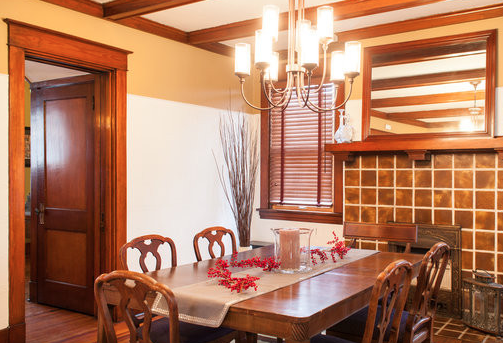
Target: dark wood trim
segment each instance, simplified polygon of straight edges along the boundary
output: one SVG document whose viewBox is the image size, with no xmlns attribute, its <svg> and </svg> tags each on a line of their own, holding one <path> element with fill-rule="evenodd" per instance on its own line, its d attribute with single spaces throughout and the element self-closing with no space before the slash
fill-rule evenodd
<svg viewBox="0 0 503 343">
<path fill-rule="evenodd" d="M 334 158 L 346 161 L 348 157 L 354 154 L 359 154 L 391 152 L 405 152 L 410 156 L 414 155 L 418 157 L 418 150 L 425 156 L 430 152 L 481 152 L 485 151 L 492 152 L 503 153 L 503 137 L 491 138 L 490 137 L 484 138 L 465 137 L 416 139 L 404 139 L 395 136 L 392 138 L 387 139 L 385 144 L 380 140 L 373 139 L 359 142 L 334 144 L 326 144 L 325 150 L 334 153 Z"/>
<path fill-rule="evenodd" d="M 24 260 L 25 250 L 24 223 L 24 60 L 30 58 L 54 61 L 101 73 L 106 89 L 106 111 L 102 114 L 108 124 L 104 128 L 110 138 L 107 148 L 109 152 L 106 158 L 108 174 L 105 183 L 108 190 L 105 200 L 108 218 L 105 223 L 105 232 L 112 238 L 105 241 L 105 256 L 107 271 L 117 267 L 117 256 L 119 249 L 126 241 L 126 76 L 128 51 L 118 49 L 42 28 L 7 19 L 9 40 L 9 327 L 9 343 L 21 343 L 25 341 L 24 263 L 18 263 Z"/>
<path fill-rule="evenodd" d="M 435 15 L 385 24 L 345 31 L 337 33 L 339 41 L 359 40 L 413 31 L 451 25 L 468 22 L 489 19 L 503 16 L 503 3 L 494 5 L 454 12 Z"/>
<path fill-rule="evenodd" d="M 89 40 L 36 26 L 9 19 L 4 20 L 9 26 L 9 46 L 14 46 L 22 49 L 27 52 L 27 55 L 34 55 L 29 52 L 44 52 L 38 54 L 40 58 L 44 58 L 57 55 L 64 51 L 60 62 L 64 63 L 77 60 L 81 61 L 80 66 L 84 67 L 101 69 L 105 66 L 106 70 L 115 69 L 127 70 L 127 61 L 122 57 L 133 52 L 94 42 Z"/>
<path fill-rule="evenodd" d="M 311 222 L 333 224 L 342 224 L 342 212 L 335 213 L 329 212 L 317 212 L 297 211 L 279 210 L 266 208 L 258 209 L 259 213 L 261 219 L 267 219 L 284 220 L 304 222 Z"/>
<path fill-rule="evenodd" d="M 334 8 L 334 14 L 335 20 L 341 20 L 381 13 L 389 11 L 403 9 L 442 1 L 440 0 L 360 0 L 356 1 L 345 1 L 328 4 Z M 262 18 L 257 18 L 228 24 L 206 29 L 189 32 L 189 43 L 194 45 L 205 43 L 216 42 L 253 36 L 255 31 L 261 27 L 262 23 Z M 288 12 L 280 13 L 279 30 L 286 30 L 288 26 Z M 314 22 L 316 21 L 316 13 L 317 7 L 310 7 L 305 9 L 305 18 Z"/>
<path fill-rule="evenodd" d="M 91 0 L 42 0 L 42 1 L 63 7 L 77 11 L 83 13 L 97 17 L 103 17 L 103 6 L 100 4 Z"/>
<path fill-rule="evenodd" d="M 103 4 L 104 17 L 115 20 L 120 19 L 139 16 L 168 9 L 191 4 L 203 0 L 130 0 L 116 0 Z"/>
</svg>

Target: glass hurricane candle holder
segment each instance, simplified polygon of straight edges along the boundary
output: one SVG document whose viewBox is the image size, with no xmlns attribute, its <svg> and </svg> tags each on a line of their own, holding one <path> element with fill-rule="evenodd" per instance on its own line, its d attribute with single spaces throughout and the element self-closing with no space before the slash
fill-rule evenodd
<svg viewBox="0 0 503 343">
<path fill-rule="evenodd" d="M 313 229 L 299 228 L 277 228 L 271 229 L 274 234 L 274 249 L 276 261 L 281 263 L 279 271 L 283 273 L 292 273 L 309 271 L 311 268 L 311 249 L 310 240 Z"/>
</svg>

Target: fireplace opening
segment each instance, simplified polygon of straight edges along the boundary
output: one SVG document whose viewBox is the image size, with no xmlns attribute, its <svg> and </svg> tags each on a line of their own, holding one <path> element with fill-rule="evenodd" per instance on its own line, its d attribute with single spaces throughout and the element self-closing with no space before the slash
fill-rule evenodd
<svg viewBox="0 0 503 343">
<path fill-rule="evenodd" d="M 441 288 L 439 294 L 437 313 L 441 315 L 461 318 L 461 225 L 434 225 L 418 224 L 418 238 L 417 242 L 411 244 L 411 253 L 424 254 L 434 245 L 438 242 L 442 241 L 449 245 L 451 252 L 451 257 L 442 281 Z M 405 249 L 405 243 L 395 242 L 389 242 L 388 249 L 394 252 L 403 252 Z M 409 292 L 409 303 L 411 302 L 415 287 Z"/>
</svg>

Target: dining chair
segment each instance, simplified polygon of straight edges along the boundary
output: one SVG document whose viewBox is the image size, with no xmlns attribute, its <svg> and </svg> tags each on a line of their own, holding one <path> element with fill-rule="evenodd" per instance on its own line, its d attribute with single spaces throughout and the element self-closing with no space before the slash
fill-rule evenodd
<svg viewBox="0 0 503 343">
<path fill-rule="evenodd" d="M 402 242 L 406 243 L 405 253 L 410 253 L 411 249 L 411 243 L 417 242 L 418 224 L 394 223 L 379 224 L 375 223 L 349 222 L 344 222 L 343 227 L 343 234 L 344 238 L 352 240 L 350 244 L 352 248 L 356 248 L 356 240 L 360 239 L 377 240 L 391 242 Z"/>
<path fill-rule="evenodd" d="M 173 293 L 166 285 L 159 283 L 147 275 L 141 273 L 119 270 L 106 274 L 102 274 L 96 279 L 94 287 L 95 297 L 105 334 L 108 343 L 117 343 L 117 339 L 110 310 L 106 300 L 105 291 L 106 287 L 115 287 L 120 295 L 119 311 L 129 330 L 130 342 L 175 343 L 206 343 L 213 342 L 218 343 L 229 342 L 236 337 L 235 331 L 225 328 L 213 328 L 186 323 L 179 321 L 177 302 Z M 150 306 L 157 293 L 166 299 L 170 315 L 154 321 Z M 136 327 L 132 319 L 131 305 L 137 307 L 145 314 L 141 327 Z"/>
<path fill-rule="evenodd" d="M 406 301 L 412 277 L 412 264 L 404 260 L 399 260 L 389 264 L 384 271 L 380 273 L 373 288 L 368 309 L 368 313 L 364 328 L 362 329 L 363 337 L 353 342 L 370 343 L 375 339 L 380 343 L 386 342 L 391 343 L 397 343 L 400 325 L 400 320 Z M 347 343 L 352 342 L 336 336 L 318 334 L 311 339 L 311 343 Z M 358 328 L 352 328 L 354 331 Z"/>
<path fill-rule="evenodd" d="M 128 249 L 136 249 L 140 251 L 139 264 L 141 269 L 144 273 L 150 271 L 146 265 L 145 259 L 150 252 L 156 261 L 155 271 L 161 269 L 162 258 L 159 252 L 159 247 L 164 244 L 166 244 L 170 247 L 171 255 L 171 267 L 177 266 L 177 256 L 175 244 L 171 238 L 153 234 L 151 235 L 146 235 L 135 238 L 121 247 L 119 252 L 121 268 L 125 270 L 130 270 L 127 261 L 127 253 Z"/>
<path fill-rule="evenodd" d="M 226 235 L 230 235 L 232 246 L 232 253 L 237 252 L 236 240 L 233 231 L 225 228 L 221 226 L 213 226 L 205 229 L 195 235 L 193 241 L 193 246 L 197 261 L 202 261 L 201 253 L 199 247 L 199 239 L 207 239 L 209 244 L 208 249 L 211 258 L 215 258 L 216 256 L 213 250 L 215 243 L 220 247 L 220 257 L 225 256 L 225 246 L 223 242 L 223 237 Z"/>
<path fill-rule="evenodd" d="M 433 338 L 433 324 L 438 296 L 440 287 L 450 255 L 450 248 L 445 242 L 438 242 L 424 255 L 419 272 L 415 291 L 410 311 L 403 311 L 400 323 L 400 331 L 398 337 L 398 342 L 403 343 L 419 343 L 424 342 L 431 343 Z M 368 306 L 327 330 L 327 335 L 331 335 L 355 341 L 361 339 L 361 332 L 365 325 L 368 312 Z M 373 339 L 377 339 L 376 334 Z"/>
</svg>

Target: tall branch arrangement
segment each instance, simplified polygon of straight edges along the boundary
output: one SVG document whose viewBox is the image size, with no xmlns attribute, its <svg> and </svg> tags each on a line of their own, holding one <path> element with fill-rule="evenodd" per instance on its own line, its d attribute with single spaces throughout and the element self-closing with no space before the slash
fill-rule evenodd
<svg viewBox="0 0 503 343">
<path fill-rule="evenodd" d="M 234 114 L 229 109 L 227 117 L 221 116 L 219 128 L 220 138 L 223 155 L 224 163 L 220 168 L 214 154 L 220 182 L 235 219 L 236 226 L 238 231 L 240 246 L 245 247 L 250 246 L 250 229 L 253 211 L 256 178 L 259 160 L 258 139 L 258 130 L 251 128 L 250 121 L 247 115 L 242 113 Z"/>
</svg>

